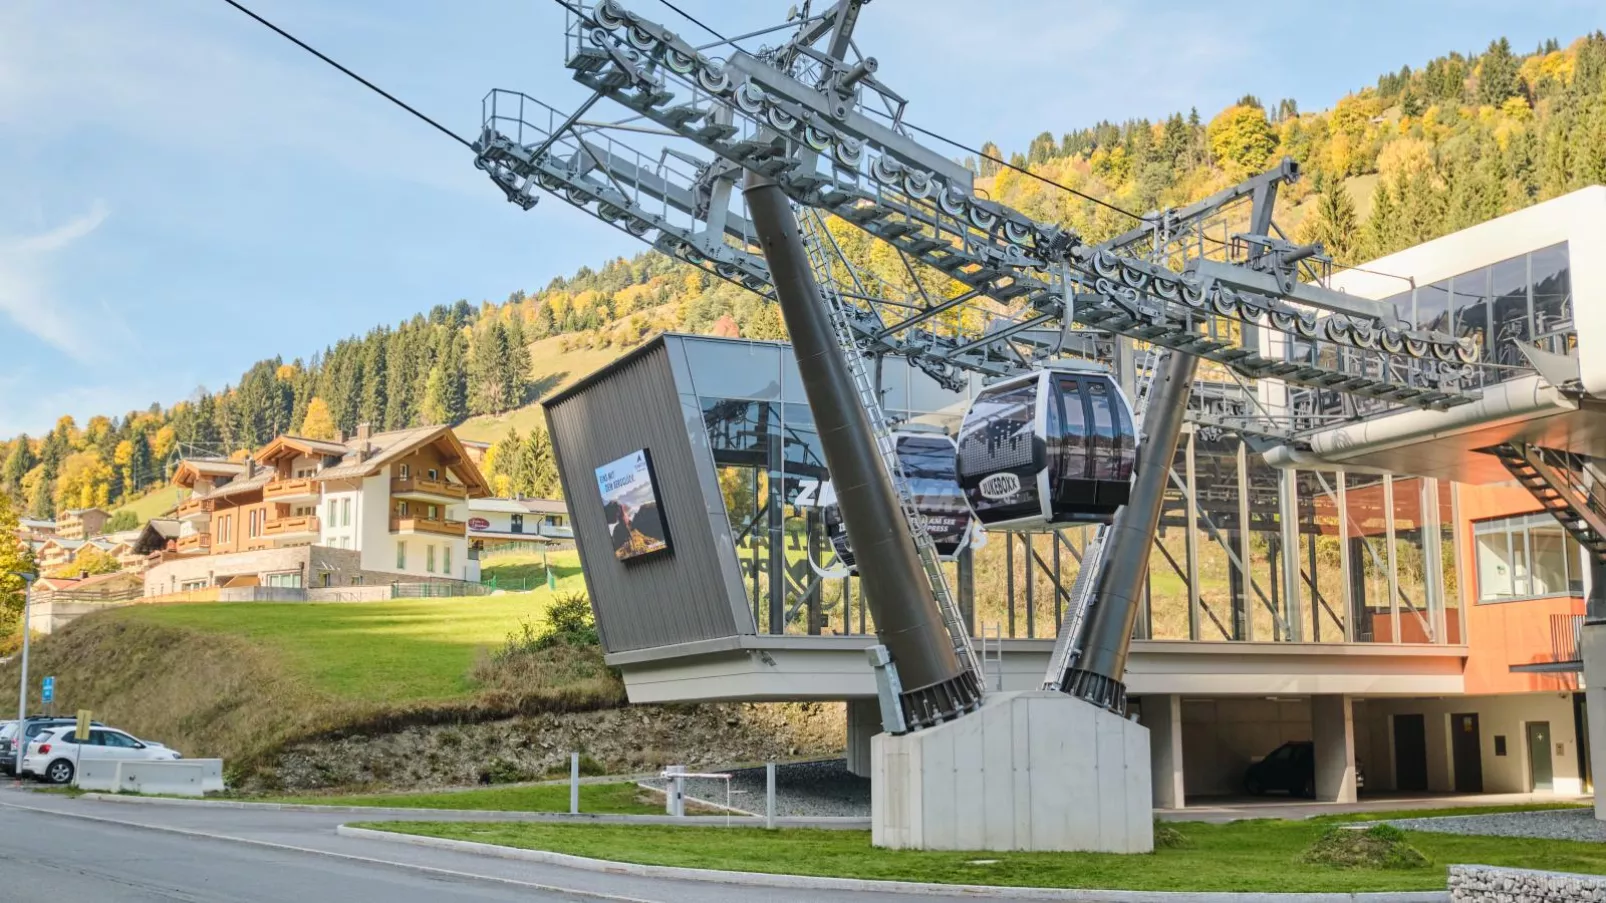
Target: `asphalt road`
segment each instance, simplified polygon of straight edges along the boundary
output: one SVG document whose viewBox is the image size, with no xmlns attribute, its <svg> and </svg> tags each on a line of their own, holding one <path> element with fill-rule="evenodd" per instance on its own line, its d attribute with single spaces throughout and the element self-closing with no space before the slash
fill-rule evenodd
<svg viewBox="0 0 1606 903">
<path fill-rule="evenodd" d="M 454 903 L 462 901 L 685 903 L 951 903 L 953 897 L 740 886 L 708 882 L 637 877 L 336 835 L 335 828 L 343 822 L 387 820 L 381 815 L 110 802 L 0 789 L 0 900 L 92 900 L 96 903 L 322 903 Z M 483 820 L 488 812 L 467 817 L 441 812 L 436 820 Z"/>
<path fill-rule="evenodd" d="M 263 846 L 193 837 L 126 826 L 13 810 L 0 816 L 0 898 L 12 900 L 91 900 L 109 903 L 278 903 L 282 901 L 342 900 L 352 903 L 437 903 L 451 901 L 569 901 L 579 898 L 507 884 L 453 877 Z"/>
</svg>

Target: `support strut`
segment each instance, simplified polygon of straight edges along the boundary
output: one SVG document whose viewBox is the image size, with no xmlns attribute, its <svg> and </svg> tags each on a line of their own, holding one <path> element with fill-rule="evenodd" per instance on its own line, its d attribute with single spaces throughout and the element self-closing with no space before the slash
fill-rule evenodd
<svg viewBox="0 0 1606 903">
<path fill-rule="evenodd" d="M 874 618 L 878 638 L 890 654 L 902 690 L 900 697 L 906 724 L 910 730 L 951 719 L 976 707 L 982 696 L 976 676 L 960 664 L 927 581 L 890 477 L 882 465 L 870 419 L 862 403 L 809 264 L 794 211 L 782 190 L 771 179 L 748 171 L 744 191 L 754 228 L 772 275 L 778 302 L 794 349 L 801 378 L 849 539 L 858 561 L 861 584 Z"/>
<path fill-rule="evenodd" d="M 1066 692 L 1121 715 L 1126 711 L 1126 688 L 1123 680 L 1133 630 L 1148 575 L 1148 561 L 1158 526 L 1170 471 L 1178 445 L 1199 357 L 1172 351 L 1159 365 L 1143 425 L 1135 474 L 1128 502 L 1115 516 L 1092 601 L 1083 650 L 1063 687 Z"/>
</svg>

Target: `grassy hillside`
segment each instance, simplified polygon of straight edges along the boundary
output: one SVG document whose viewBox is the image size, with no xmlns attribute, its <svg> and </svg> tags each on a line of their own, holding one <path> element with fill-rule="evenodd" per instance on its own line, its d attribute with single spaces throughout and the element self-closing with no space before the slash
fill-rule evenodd
<svg viewBox="0 0 1606 903">
<path fill-rule="evenodd" d="M 141 497 L 117 509 L 113 513 L 125 510 L 133 512 L 141 523 L 168 513 L 188 495 L 188 491 L 174 486 L 164 486 L 154 489 Z"/>
<path fill-rule="evenodd" d="M 529 347 L 532 363 L 531 373 L 533 386 L 532 397 L 538 399 L 568 385 L 608 363 L 622 353 L 621 349 L 609 347 L 602 348 L 580 347 L 566 350 L 565 345 L 572 344 L 572 340 L 561 335 L 533 342 Z M 492 442 L 502 439 L 511 427 L 523 436 L 537 425 L 545 429 L 544 416 L 537 402 L 497 415 L 473 416 L 454 428 L 462 439 Z"/>
<path fill-rule="evenodd" d="M 528 650 L 512 657 L 492 655 L 514 639 L 541 632 L 553 594 L 545 590 L 485 597 L 344 604 L 200 604 L 131 606 L 85 617 L 35 644 L 30 670 L 56 676 L 56 710 L 92 709 L 102 719 L 196 755 L 223 756 L 237 773 L 255 768 L 287 743 L 311 737 L 392 730 L 412 724 L 469 721 L 553 711 L 585 711 L 623 704 L 622 686 L 603 666 L 595 647 Z M 559 594 L 579 589 L 577 570 L 571 568 L 559 584 Z M 0 667 L 0 680 L 16 684 L 16 661 Z"/>
</svg>

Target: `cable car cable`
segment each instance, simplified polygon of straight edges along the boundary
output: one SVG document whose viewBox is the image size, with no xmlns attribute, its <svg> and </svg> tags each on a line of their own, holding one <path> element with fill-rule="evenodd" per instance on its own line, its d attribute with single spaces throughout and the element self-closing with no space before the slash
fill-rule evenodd
<svg viewBox="0 0 1606 903">
<path fill-rule="evenodd" d="M 475 149 L 472 143 L 435 120 L 320 51 L 246 7 L 236 0 L 222 0 L 226 3 L 363 85 L 470 150 Z"/>
</svg>

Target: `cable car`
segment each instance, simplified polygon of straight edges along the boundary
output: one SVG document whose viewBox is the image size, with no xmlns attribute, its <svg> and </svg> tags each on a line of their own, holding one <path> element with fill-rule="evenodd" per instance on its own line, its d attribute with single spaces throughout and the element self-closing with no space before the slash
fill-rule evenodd
<svg viewBox="0 0 1606 903">
<path fill-rule="evenodd" d="M 1010 378 L 982 389 L 968 410 L 959 433 L 957 457 L 958 479 L 973 512 L 986 529 L 1030 531 L 1069 525 L 1109 523 L 1128 498 L 1138 448 L 1132 408 L 1106 367 L 1083 361 L 1057 361 L 1036 372 Z"/>
<path fill-rule="evenodd" d="M 954 440 L 938 428 L 919 424 L 907 424 L 892 433 L 903 470 L 940 558 L 952 561 L 968 545 L 975 521 L 957 478 Z M 842 569 L 852 569 L 856 565 L 833 487 L 828 480 L 820 486 L 818 499 L 825 529 Z"/>
</svg>

